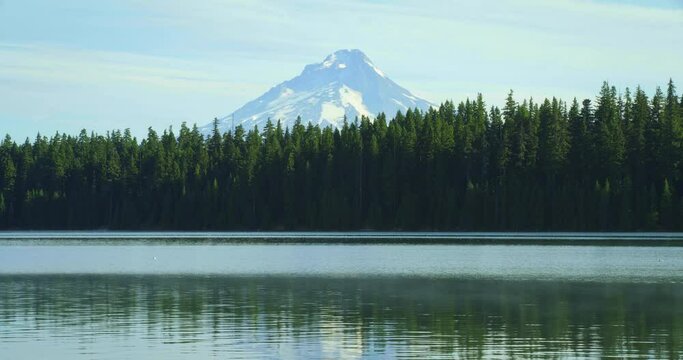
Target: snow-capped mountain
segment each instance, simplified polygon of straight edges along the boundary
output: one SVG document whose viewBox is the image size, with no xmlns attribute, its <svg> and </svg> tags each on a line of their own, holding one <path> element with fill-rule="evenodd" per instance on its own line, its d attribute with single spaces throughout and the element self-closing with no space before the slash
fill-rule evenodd
<svg viewBox="0 0 683 360">
<path fill-rule="evenodd" d="M 280 120 L 284 127 L 292 127 L 297 117 L 301 116 L 303 124 L 310 122 L 324 126 L 342 127 L 345 115 L 350 122 L 362 115 L 372 118 L 382 111 L 391 117 L 399 110 L 404 111 L 415 107 L 425 110 L 432 106 L 430 102 L 416 96 L 391 80 L 360 50 L 340 50 L 328 56 L 320 63 L 307 65 L 299 76 L 275 86 L 258 98 L 249 102 L 229 115 L 219 119 L 219 130 L 224 131 L 230 130 L 234 126 L 241 125 L 247 130 L 257 126 L 262 130 L 269 118 L 275 123 Z M 201 129 L 205 133 L 209 133 L 214 125 L 208 124 Z"/>
</svg>

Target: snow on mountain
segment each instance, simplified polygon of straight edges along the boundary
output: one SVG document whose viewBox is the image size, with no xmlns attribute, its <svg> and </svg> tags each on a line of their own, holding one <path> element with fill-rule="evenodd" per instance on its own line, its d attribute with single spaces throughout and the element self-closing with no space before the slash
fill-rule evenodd
<svg viewBox="0 0 683 360">
<path fill-rule="evenodd" d="M 231 130 L 233 126 L 241 125 L 247 130 L 257 126 L 262 130 L 269 118 L 275 123 L 280 120 L 284 127 L 292 127 L 298 115 L 304 124 L 309 122 L 323 126 L 341 127 L 345 115 L 350 122 L 362 115 L 372 118 L 382 111 L 391 117 L 399 110 L 404 111 L 410 108 L 428 109 L 433 103 L 415 96 L 391 80 L 360 50 L 352 50 L 340 50 L 326 57 L 322 63 L 307 65 L 299 76 L 275 86 L 258 98 L 249 102 L 231 114 L 219 119 L 219 130 L 224 131 Z M 202 132 L 210 134 L 213 124 L 202 127 Z"/>
</svg>

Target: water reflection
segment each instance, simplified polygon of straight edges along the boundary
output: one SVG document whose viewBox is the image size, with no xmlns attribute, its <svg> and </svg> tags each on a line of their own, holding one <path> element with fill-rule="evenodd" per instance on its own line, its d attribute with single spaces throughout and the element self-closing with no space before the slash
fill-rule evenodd
<svg viewBox="0 0 683 360">
<path fill-rule="evenodd" d="M 395 357 L 418 358 L 533 358 L 622 357 L 679 358 L 683 353 L 683 283 L 616 283 L 407 278 L 372 278 L 184 276 L 71 275 L 63 276 L 15 275 L 0 277 L 0 354 L 10 354 L 9 358 L 119 358 L 372 358 Z"/>
</svg>

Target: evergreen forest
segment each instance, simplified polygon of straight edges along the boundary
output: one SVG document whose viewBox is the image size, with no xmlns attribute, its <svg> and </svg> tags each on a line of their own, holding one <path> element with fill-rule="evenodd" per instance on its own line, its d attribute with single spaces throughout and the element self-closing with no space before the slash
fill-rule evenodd
<svg viewBox="0 0 683 360">
<path fill-rule="evenodd" d="M 672 80 L 665 89 L 647 95 L 642 89 L 619 91 L 605 82 L 595 100 L 515 99 L 512 90 L 502 108 L 486 105 L 481 95 L 457 104 L 449 101 L 427 111 L 412 109 L 387 117 L 349 119 L 341 129 L 309 125 L 300 119 L 291 129 L 283 129 L 276 120 L 261 129 L 242 129 L 221 133 L 215 121 L 213 134 L 203 135 L 196 126 L 156 131 L 150 128 L 145 139 L 136 139 L 128 129 L 99 134 L 83 131 L 78 135 L 59 134 L 18 142 L 6 136 L 0 145 L 0 229 L 258 230 L 327 230 L 636 231 L 683 231 L 683 97 L 678 97 Z"/>
</svg>

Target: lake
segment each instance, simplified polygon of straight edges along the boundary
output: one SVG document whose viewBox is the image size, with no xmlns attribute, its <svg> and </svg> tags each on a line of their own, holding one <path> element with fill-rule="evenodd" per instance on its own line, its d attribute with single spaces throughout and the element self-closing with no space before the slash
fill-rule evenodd
<svg viewBox="0 0 683 360">
<path fill-rule="evenodd" d="M 0 233 L 0 358 L 17 359 L 110 359 L 133 358 L 184 359 L 223 358 L 273 359 L 488 358 L 680 358 L 683 354 L 683 246 L 659 246 L 652 241 L 677 239 L 677 234 L 625 234 L 641 242 L 636 246 L 604 246 L 581 242 L 559 245 L 514 245 L 514 236 L 551 241 L 555 238 L 610 239 L 619 234 L 518 234 L 507 237 L 498 233 L 496 243 L 472 244 L 458 241 L 475 235 L 441 234 L 443 238 L 429 244 L 429 233 L 414 234 L 414 242 L 389 245 L 368 234 L 280 234 L 120 233 Z"/>
</svg>

